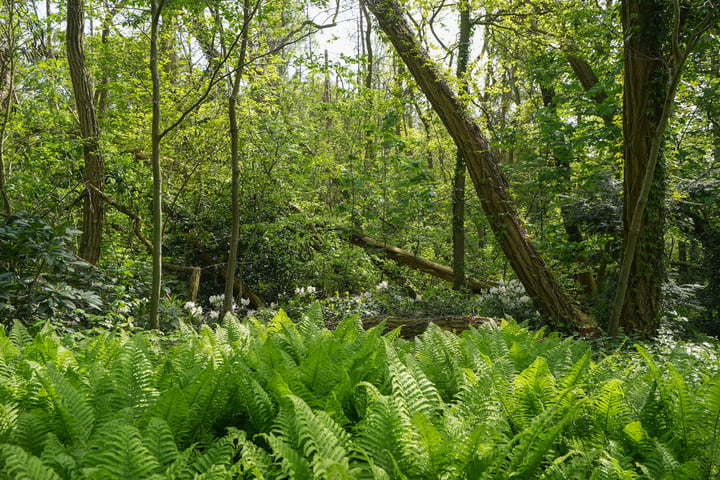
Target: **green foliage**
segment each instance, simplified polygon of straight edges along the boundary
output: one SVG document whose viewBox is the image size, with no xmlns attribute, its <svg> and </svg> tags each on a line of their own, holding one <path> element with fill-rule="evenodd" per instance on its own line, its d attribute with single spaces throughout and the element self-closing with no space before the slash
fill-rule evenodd
<svg viewBox="0 0 720 480">
<path fill-rule="evenodd" d="M 459 337 L 432 326 L 413 342 L 381 336 L 382 326 L 364 332 L 355 316 L 344 319 L 333 331 L 325 330 L 319 304 L 295 324 L 282 311 L 266 327 L 257 322 L 242 323 L 230 316 L 213 329 L 204 326 L 197 331 L 184 326 L 174 334 L 95 334 L 73 341 L 48 327 L 31 337 L 18 321 L 7 336 L 0 332 L 0 478 L 64 479 L 89 478 L 341 478 L 454 479 L 666 478 L 713 479 L 720 473 L 720 382 L 717 346 L 700 361 L 692 354 L 652 352 L 638 345 L 638 354 L 620 351 L 595 359 L 586 342 L 528 330 L 510 322 L 468 330 Z"/>
</svg>

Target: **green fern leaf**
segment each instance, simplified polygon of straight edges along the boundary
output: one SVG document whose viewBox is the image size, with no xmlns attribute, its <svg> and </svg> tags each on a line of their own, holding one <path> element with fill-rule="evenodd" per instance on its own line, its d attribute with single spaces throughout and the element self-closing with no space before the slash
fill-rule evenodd
<svg viewBox="0 0 720 480">
<path fill-rule="evenodd" d="M 98 431 L 89 444 L 89 453 L 83 460 L 84 466 L 96 469 L 111 478 L 131 480 L 136 479 L 144 479 L 159 468 L 158 460 L 153 455 L 145 446 L 139 431 L 134 426 L 119 422 L 111 422 Z"/>
<path fill-rule="evenodd" d="M 18 414 L 16 423 L 9 440 L 13 444 L 21 447 L 31 454 L 36 455 L 40 455 L 43 450 L 50 428 L 47 421 L 34 413 L 24 411 Z"/>
<path fill-rule="evenodd" d="M 398 396 L 402 398 L 410 412 L 417 413 L 422 413 L 430 417 L 434 416 L 440 407 L 441 399 L 437 390 L 420 369 L 411 364 L 407 366 L 400 361 L 393 346 L 386 342 L 385 345 L 389 371 L 393 392 L 393 396 Z"/>
<path fill-rule="evenodd" d="M 94 413 L 84 393 L 79 392 L 62 374 L 57 371 L 53 364 L 48 364 L 45 372 L 41 373 L 40 378 L 54 405 L 54 414 L 52 419 L 55 432 L 59 438 L 65 439 L 78 446 L 83 444 L 89 437 L 93 429 L 95 421 Z"/>
<path fill-rule="evenodd" d="M 170 428 L 166 421 L 153 416 L 147 424 L 142 434 L 144 446 L 155 458 L 160 466 L 169 465 L 178 455 L 178 449 Z"/>
<path fill-rule="evenodd" d="M 600 429 L 607 435 L 612 437 L 630 421 L 630 410 L 625 400 L 623 382 L 619 379 L 613 379 L 604 384 L 599 394 L 593 400 L 594 418 Z"/>
<path fill-rule="evenodd" d="M 188 432 L 189 426 L 188 418 L 190 413 L 189 407 L 179 386 L 176 385 L 162 393 L 155 404 L 146 416 L 148 422 L 153 417 L 157 417 L 166 422 L 176 440 L 183 440 Z"/>
<path fill-rule="evenodd" d="M 283 475 L 288 478 L 302 480 L 309 480 L 313 478 L 309 461 L 301 453 L 296 450 L 284 439 L 273 434 L 264 434 L 259 437 L 266 439 L 265 440 L 271 448 L 275 460 L 280 463 Z"/>
<path fill-rule="evenodd" d="M 257 432 L 268 431 L 277 413 L 277 408 L 270 397 L 257 380 L 249 375 L 242 375 L 239 379 L 238 395 L 242 402 L 241 407 L 247 414 L 253 426 Z"/>
<path fill-rule="evenodd" d="M 227 434 L 213 443 L 192 462 L 191 469 L 196 473 L 201 475 L 212 471 L 216 474 L 221 471 L 227 472 L 229 468 L 235 464 L 240 451 L 240 447 L 245 440 L 245 433 L 235 429 L 229 429 Z"/>
<path fill-rule="evenodd" d="M 19 351 L 24 351 L 26 347 L 30 345 L 33 341 L 32 337 L 27 330 L 27 328 L 18 320 L 16 320 L 13 325 L 8 337 L 11 341 L 14 347 Z"/>
<path fill-rule="evenodd" d="M 132 340 L 124 345 L 110 367 L 110 373 L 113 383 L 115 398 L 108 398 L 108 402 L 112 401 L 114 409 L 119 410 L 131 406 L 139 417 L 153 404 L 158 393 L 154 385 L 154 373 L 152 364 L 145 352 L 147 340 L 144 335 L 138 334 Z"/>
<path fill-rule="evenodd" d="M 0 446 L 0 465 L 2 465 L 2 473 L 0 478 L 5 478 L 15 480 L 61 480 L 61 477 L 51 468 L 43 463 L 41 459 L 28 453 L 19 446 L 4 444 Z"/>
<path fill-rule="evenodd" d="M 457 394 L 465 378 L 463 370 L 463 358 L 460 345 L 460 339 L 456 336 L 441 329 L 432 322 L 417 342 L 417 349 L 415 353 L 420 365 L 427 376 L 437 388 L 443 399 L 448 402 Z"/>
</svg>

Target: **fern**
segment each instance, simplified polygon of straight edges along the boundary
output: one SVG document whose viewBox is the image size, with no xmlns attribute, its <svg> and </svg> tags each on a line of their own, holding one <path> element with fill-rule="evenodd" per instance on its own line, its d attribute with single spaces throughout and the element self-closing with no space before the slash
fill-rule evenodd
<svg viewBox="0 0 720 480">
<path fill-rule="evenodd" d="M 94 413 L 85 394 L 77 390 L 53 365 L 49 364 L 44 373 L 40 377 L 43 384 L 50 397 L 55 410 L 52 419 L 55 432 L 59 438 L 68 440 L 75 445 L 83 445 L 92 432 L 95 421 Z"/>
<path fill-rule="evenodd" d="M 323 411 L 313 412 L 307 404 L 300 398 L 289 394 L 284 400 L 276 421 L 276 426 L 273 430 L 273 435 L 281 438 L 286 446 L 290 447 L 310 460 L 310 466 L 316 476 L 324 476 L 330 466 L 341 466 L 343 471 L 349 472 L 349 448 L 350 440 L 348 434 L 341 428 Z M 283 451 L 287 453 L 285 445 Z"/>
<path fill-rule="evenodd" d="M 145 446 L 141 435 L 137 428 L 122 422 L 110 422 L 98 431 L 89 444 L 89 452 L 83 460 L 84 467 L 93 471 L 95 475 L 108 478 L 137 479 L 144 479 L 159 468 L 158 460 L 153 455 Z"/>
<path fill-rule="evenodd" d="M 13 326 L 8 336 L 12 343 L 15 348 L 19 351 L 24 351 L 27 346 L 31 344 L 33 340 L 26 327 L 20 321 L 16 320 L 13 324 Z"/>
<path fill-rule="evenodd" d="M 46 465 L 37 457 L 28 453 L 19 446 L 4 444 L 0 446 L 0 464 L 2 467 L 0 475 L 0 479 L 25 480 L 61 480 L 61 478 L 53 469 Z"/>
<path fill-rule="evenodd" d="M 245 433 L 231 428 L 226 435 L 221 438 L 216 440 L 210 447 L 195 458 L 190 467 L 192 471 L 196 473 L 196 478 L 203 478 L 202 475 L 212 472 L 215 474 L 221 473 L 225 474 L 237 462 L 240 448 L 245 439 Z M 204 478 L 214 478 L 212 476 Z"/>
<path fill-rule="evenodd" d="M 152 417 L 156 417 L 164 421 L 168 426 L 174 437 L 178 442 L 182 442 L 190 430 L 189 421 L 190 410 L 184 395 L 179 386 L 175 385 L 161 394 L 157 401 L 146 415 L 146 422 L 150 420 Z"/>
<path fill-rule="evenodd" d="M 457 393 L 464 380 L 464 375 L 462 367 L 464 363 L 460 346 L 460 339 L 456 336 L 442 330 L 436 325 L 431 323 L 417 343 L 416 355 L 423 370 L 436 387 L 444 400 L 449 402 Z"/>
<path fill-rule="evenodd" d="M 143 444 L 149 453 L 153 455 L 159 466 L 158 470 L 174 461 L 177 457 L 179 453 L 176 443 L 171 430 L 166 421 L 156 417 L 152 417 L 142 433 Z"/>
<path fill-rule="evenodd" d="M 9 437 L 9 442 L 24 449 L 29 453 L 35 455 L 40 455 L 44 447 L 50 428 L 47 421 L 37 414 L 30 412 L 24 411 L 19 413 L 11 434 Z"/>
<path fill-rule="evenodd" d="M 623 382 L 618 379 L 612 379 L 603 386 L 599 395 L 595 397 L 592 403 L 594 411 L 594 417 L 600 429 L 604 432 L 606 436 L 615 436 L 617 432 L 623 428 L 630 420 L 630 411 L 624 399 Z"/>
<path fill-rule="evenodd" d="M 158 394 L 154 386 L 154 373 L 152 364 L 144 353 L 146 340 L 143 335 L 136 335 L 132 341 L 128 342 L 123 346 L 115 360 L 111 364 L 109 373 L 112 378 L 114 396 L 108 396 L 106 401 L 112 404 L 113 410 L 119 410 L 126 407 L 132 407 L 139 418 L 153 403 Z"/>
<path fill-rule="evenodd" d="M 697 400 L 700 407 L 697 412 L 694 419 L 696 429 L 705 433 L 703 441 L 705 448 L 705 453 L 702 459 L 704 463 L 704 473 L 703 478 L 710 479 L 720 476 L 720 374 L 717 374 L 707 381 L 700 391 Z"/>
<path fill-rule="evenodd" d="M 389 373 L 393 392 L 393 396 L 402 398 L 410 412 L 417 413 L 422 413 L 430 417 L 434 416 L 440 408 L 441 399 L 437 390 L 421 370 L 413 365 L 409 367 L 402 363 L 399 359 L 392 345 L 386 342 L 385 344 Z"/>
</svg>

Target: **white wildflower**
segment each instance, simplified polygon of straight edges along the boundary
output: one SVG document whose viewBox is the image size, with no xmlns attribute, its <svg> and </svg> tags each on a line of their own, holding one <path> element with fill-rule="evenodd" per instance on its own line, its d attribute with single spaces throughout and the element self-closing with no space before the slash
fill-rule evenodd
<svg viewBox="0 0 720 480">
<path fill-rule="evenodd" d="M 388 286 L 388 282 L 384 280 L 383 280 L 376 286 L 376 290 L 380 291 L 387 288 Z"/>
<path fill-rule="evenodd" d="M 184 309 L 188 310 L 192 310 L 195 306 L 195 303 L 191 301 L 185 302 Z"/>
<path fill-rule="evenodd" d="M 316 293 L 316 288 L 313 286 L 308 286 L 306 289 L 307 294 L 312 294 Z"/>
<path fill-rule="evenodd" d="M 245 307 L 249 306 L 250 302 L 250 299 L 246 298 L 242 298 L 241 297 L 240 302 L 243 307 Z"/>
<path fill-rule="evenodd" d="M 217 320 L 219 317 L 219 312 L 217 311 L 213 311 L 209 312 L 209 318 L 212 320 Z"/>
</svg>

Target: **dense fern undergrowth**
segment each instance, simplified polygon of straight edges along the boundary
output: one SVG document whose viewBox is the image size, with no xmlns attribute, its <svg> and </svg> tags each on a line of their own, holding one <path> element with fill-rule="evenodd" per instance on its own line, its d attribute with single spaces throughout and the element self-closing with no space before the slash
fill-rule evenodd
<svg viewBox="0 0 720 480">
<path fill-rule="evenodd" d="M 712 479 L 720 477 L 720 379 L 716 347 L 630 348 L 600 356 L 585 341 L 528 330 L 509 321 L 453 335 L 432 325 L 421 337 L 409 342 L 392 333 L 382 336 L 382 326 L 364 332 L 356 316 L 346 319 L 331 331 L 324 328 L 317 303 L 295 324 L 282 311 L 267 325 L 228 318 L 216 328 L 183 326 L 172 334 L 97 331 L 62 335 L 49 326 L 32 337 L 19 322 L 8 332 L 0 331 L 0 479 L 221 479 L 225 478 L 532 479 Z"/>
</svg>

